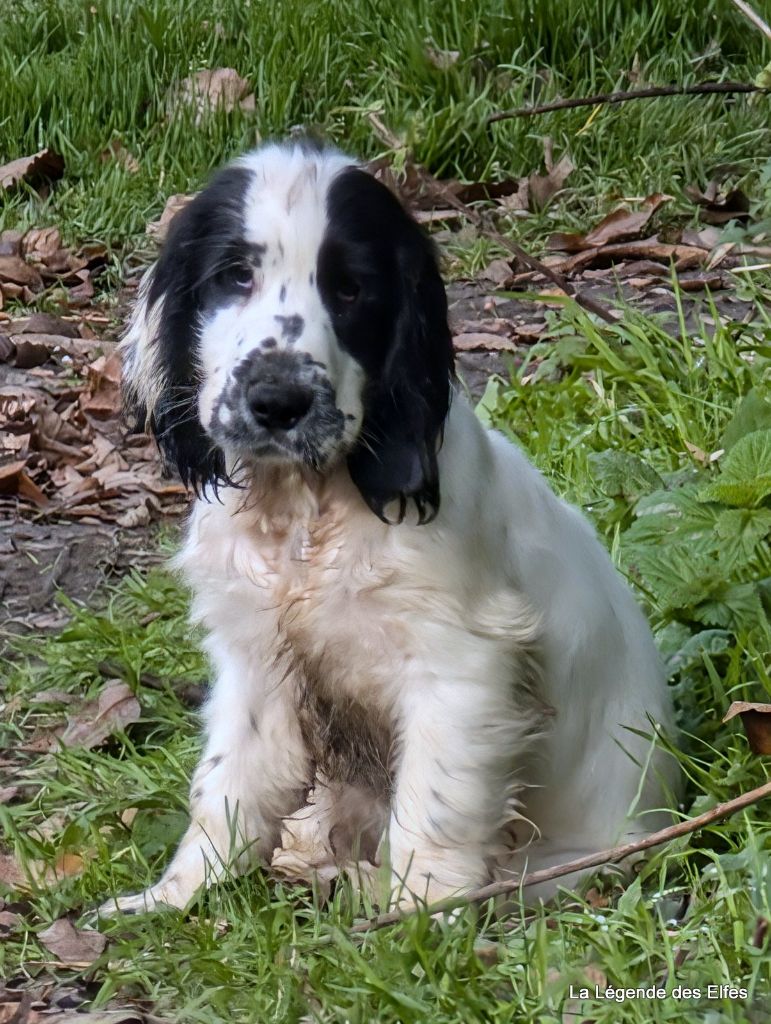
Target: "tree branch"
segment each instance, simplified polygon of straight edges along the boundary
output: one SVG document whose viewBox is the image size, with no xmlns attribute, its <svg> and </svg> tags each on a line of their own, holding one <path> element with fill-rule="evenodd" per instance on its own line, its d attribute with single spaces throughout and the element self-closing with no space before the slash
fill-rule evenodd
<svg viewBox="0 0 771 1024">
<path fill-rule="evenodd" d="M 733 0 L 734 5 L 744 14 L 747 19 L 751 22 L 769 39 L 771 39 L 771 28 L 745 0 Z"/>
<path fill-rule="evenodd" d="M 748 807 L 771 795 L 771 780 L 694 818 L 683 821 L 653 833 L 637 841 L 624 844 L 560 864 L 550 868 L 528 873 L 517 879 L 498 881 L 456 897 L 451 897 L 430 905 L 426 909 L 429 914 L 451 911 L 536 884 L 552 880 L 575 872 L 619 862 L 630 855 L 670 841 L 698 830 Z M 350 928 L 349 933 L 365 933 L 393 925 L 416 913 L 415 908 L 407 911 L 393 911 L 354 925 Z"/>
<path fill-rule="evenodd" d="M 501 111 L 488 117 L 486 123 L 490 124 L 509 119 L 538 115 L 559 110 L 607 104 L 617 104 L 639 99 L 678 95 L 729 94 L 740 93 L 767 93 L 768 90 L 749 83 L 715 82 L 686 86 L 671 86 L 651 87 L 635 90 L 559 100 L 535 106 L 518 108 L 507 111 Z"/>
</svg>

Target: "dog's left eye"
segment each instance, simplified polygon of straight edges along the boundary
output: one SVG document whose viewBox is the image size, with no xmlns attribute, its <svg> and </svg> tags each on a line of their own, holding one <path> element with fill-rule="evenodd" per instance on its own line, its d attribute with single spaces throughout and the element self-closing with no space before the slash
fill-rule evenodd
<svg viewBox="0 0 771 1024">
<path fill-rule="evenodd" d="M 358 296 L 360 291 L 359 285 L 352 278 L 343 278 L 337 284 L 335 291 L 335 296 L 339 303 L 344 304 L 350 304 L 354 302 Z"/>
</svg>

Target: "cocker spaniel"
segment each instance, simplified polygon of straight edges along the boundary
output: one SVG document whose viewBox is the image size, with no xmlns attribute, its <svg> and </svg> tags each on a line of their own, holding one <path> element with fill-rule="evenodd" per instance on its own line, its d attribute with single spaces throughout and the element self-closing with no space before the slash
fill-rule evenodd
<svg viewBox="0 0 771 1024">
<path fill-rule="evenodd" d="M 294 142 L 263 146 L 224 169 L 174 220 L 159 260 L 145 277 L 124 344 L 126 395 L 139 423 L 153 432 L 166 459 L 198 493 L 176 565 L 193 591 L 192 619 L 203 625 L 215 679 L 205 711 L 205 749 L 190 786 L 190 825 L 163 877 L 144 892 L 108 902 L 106 910 L 185 905 L 202 885 L 257 861 L 299 878 L 386 859 L 397 896 L 432 901 L 509 872 L 540 868 L 661 827 L 675 783 L 676 770 L 656 740 L 657 726 L 671 727 L 671 705 L 652 635 L 630 591 L 584 518 L 555 495 L 517 447 L 481 424 L 455 386 L 446 297 L 433 245 L 391 192 L 347 156 L 333 149 Z"/>
</svg>

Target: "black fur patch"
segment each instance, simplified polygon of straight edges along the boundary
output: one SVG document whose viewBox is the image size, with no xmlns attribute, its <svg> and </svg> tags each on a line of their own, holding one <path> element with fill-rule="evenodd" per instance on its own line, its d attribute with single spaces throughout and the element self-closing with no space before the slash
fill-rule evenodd
<svg viewBox="0 0 771 1024">
<path fill-rule="evenodd" d="M 153 414 L 152 429 L 167 460 L 175 465 L 183 481 L 198 490 L 225 480 L 224 458 L 220 449 L 207 437 L 199 420 L 197 409 L 199 385 L 195 371 L 198 339 L 198 317 L 207 307 L 238 287 L 233 277 L 234 269 L 259 266 L 266 247 L 247 243 L 243 237 L 243 202 L 252 176 L 246 168 L 231 167 L 221 171 L 206 189 L 175 217 L 154 272 L 148 298 L 148 311 L 159 301 L 163 302 L 157 343 L 166 386 Z"/>
<path fill-rule="evenodd" d="M 347 460 L 352 478 L 368 505 L 385 522 L 385 506 L 396 501 L 402 521 L 409 499 L 416 504 L 420 524 L 428 522 L 437 514 L 440 501 L 437 452 L 449 404 L 454 362 L 451 334 L 448 326 L 446 296 L 431 241 L 387 188 L 361 170 L 351 168 L 338 176 L 330 188 L 327 200 L 329 227 L 320 251 L 317 270 L 319 288 L 334 325 L 339 342 L 363 367 L 367 377 L 361 440 Z"/>
</svg>

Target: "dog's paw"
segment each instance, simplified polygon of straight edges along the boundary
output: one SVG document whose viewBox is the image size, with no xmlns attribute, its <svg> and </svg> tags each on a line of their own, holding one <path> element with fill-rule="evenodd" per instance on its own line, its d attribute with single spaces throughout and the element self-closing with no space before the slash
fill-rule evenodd
<svg viewBox="0 0 771 1024">
<path fill-rule="evenodd" d="M 167 885 L 159 884 L 138 893 L 115 897 L 104 902 L 98 909 L 98 917 L 138 914 L 177 909 L 183 909 L 191 899 L 193 892 L 183 893 L 178 885 L 172 883 Z"/>
</svg>

